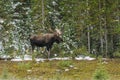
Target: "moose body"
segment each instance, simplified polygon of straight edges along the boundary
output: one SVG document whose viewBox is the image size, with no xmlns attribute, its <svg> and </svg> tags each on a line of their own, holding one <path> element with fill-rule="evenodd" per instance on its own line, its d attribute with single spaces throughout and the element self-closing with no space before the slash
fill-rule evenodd
<svg viewBox="0 0 120 80">
<path fill-rule="evenodd" d="M 34 35 L 30 37 L 30 42 L 32 47 L 32 51 L 34 51 L 35 46 L 38 47 L 46 47 L 46 48 L 48 52 L 48 59 L 50 56 L 50 51 L 52 47 L 53 44 L 56 43 L 58 44 L 63 41 L 63 40 L 58 33 L 45 33 L 47 34 L 38 35 Z"/>
</svg>

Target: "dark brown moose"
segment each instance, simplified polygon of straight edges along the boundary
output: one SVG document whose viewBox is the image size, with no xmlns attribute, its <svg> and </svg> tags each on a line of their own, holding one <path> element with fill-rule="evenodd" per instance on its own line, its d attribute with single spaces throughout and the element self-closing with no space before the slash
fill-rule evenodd
<svg viewBox="0 0 120 80">
<path fill-rule="evenodd" d="M 56 29 L 56 31 L 52 33 L 48 33 L 40 35 L 34 35 L 30 37 L 30 41 L 32 48 L 32 52 L 33 52 L 35 47 L 46 47 L 46 48 L 48 52 L 48 59 L 50 56 L 50 51 L 52 47 L 52 45 L 56 42 L 58 44 L 64 40 L 60 37 L 61 33 L 59 29 Z"/>
</svg>

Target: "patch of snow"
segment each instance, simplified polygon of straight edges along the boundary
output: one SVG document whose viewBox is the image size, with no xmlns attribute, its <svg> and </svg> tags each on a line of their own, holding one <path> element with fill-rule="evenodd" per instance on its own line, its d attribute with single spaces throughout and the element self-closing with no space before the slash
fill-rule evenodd
<svg viewBox="0 0 120 80">
<path fill-rule="evenodd" d="M 69 71 L 69 69 L 65 69 L 65 72 Z"/>
<path fill-rule="evenodd" d="M 19 58 L 14 58 L 16 59 L 11 59 L 11 61 L 23 61 L 23 59 Z"/>
<path fill-rule="evenodd" d="M 22 3 L 18 2 L 16 4 L 12 4 L 13 9 L 15 9 L 18 5 L 22 5 Z"/>
<path fill-rule="evenodd" d="M 15 56 L 16 59 L 22 58 L 19 56 Z"/>
<path fill-rule="evenodd" d="M 10 59 L 12 58 L 8 55 L 2 54 L 0 55 L 0 59 L 4 59 L 2 60 L 6 59 L 4 60 Z"/>
<path fill-rule="evenodd" d="M 24 55 L 24 57 L 23 58 L 19 56 L 17 56 L 13 59 L 10 60 L 12 61 L 27 61 L 32 60 L 32 56 L 28 55 Z"/>
<path fill-rule="evenodd" d="M 58 54 L 54 54 L 55 58 L 57 55 Z"/>
<path fill-rule="evenodd" d="M 84 58 L 82 57 L 75 57 L 75 60 L 84 60 Z"/>
<path fill-rule="evenodd" d="M 54 1 L 52 2 L 53 6 L 57 5 L 58 4 Z"/>
<path fill-rule="evenodd" d="M 48 12 L 50 14 L 54 14 L 52 12 Z"/>
<path fill-rule="evenodd" d="M 32 70 L 27 70 L 27 72 L 32 72 Z"/>
<path fill-rule="evenodd" d="M 38 62 L 44 62 L 46 60 L 51 60 L 49 61 L 56 60 L 70 60 L 70 58 L 69 57 L 59 58 L 61 57 L 57 57 L 48 59 L 40 58 L 35 58 L 35 61 Z M 24 55 L 24 56 L 23 60 L 20 56 L 16 56 L 13 60 L 12 58 L 11 61 L 31 61 L 32 60 L 32 56 L 30 55 Z"/>
<path fill-rule="evenodd" d="M 32 56 L 28 55 L 24 55 L 24 60 L 32 60 Z"/>
<path fill-rule="evenodd" d="M 94 60 L 96 59 L 89 56 L 80 55 L 77 57 L 75 57 L 75 60 L 88 60 L 89 61 Z"/>
<path fill-rule="evenodd" d="M 74 67 L 75 70 L 79 68 L 75 67 Z"/>
<path fill-rule="evenodd" d="M 70 60 L 72 58 L 68 57 L 62 57 L 64 58 L 59 57 L 56 57 L 47 59 L 43 58 L 35 58 L 35 61 L 38 62 L 44 62 L 46 60 L 52 61 L 53 60 Z M 32 56 L 30 55 L 24 55 L 24 57 L 22 58 L 19 56 L 17 56 L 13 59 L 10 61 L 31 61 L 32 60 Z M 85 56 L 81 55 L 82 56 L 75 57 L 75 60 L 87 60 L 92 61 L 90 60 L 94 60 L 96 59 L 89 56 Z M 70 65 L 70 67 L 75 67 L 72 65 Z"/>
<path fill-rule="evenodd" d="M 59 57 L 56 57 L 48 59 L 51 60 L 70 60 L 70 58 L 68 57 L 61 58 Z"/>
<path fill-rule="evenodd" d="M 0 18 L 0 23 L 3 23 L 4 21 L 4 20 Z"/>
<path fill-rule="evenodd" d="M 83 59 L 86 60 L 95 60 L 95 58 L 91 58 L 90 56 L 87 56 Z"/>
<path fill-rule="evenodd" d="M 40 58 L 36 58 L 35 61 L 39 62 L 43 62 L 47 59 Z"/>
<path fill-rule="evenodd" d="M 68 67 L 72 68 L 75 66 L 71 65 Z"/>
</svg>

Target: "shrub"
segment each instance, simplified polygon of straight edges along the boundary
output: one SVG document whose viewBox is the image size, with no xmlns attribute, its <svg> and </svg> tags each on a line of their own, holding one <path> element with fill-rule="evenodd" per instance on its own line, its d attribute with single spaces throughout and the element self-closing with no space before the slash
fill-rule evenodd
<svg viewBox="0 0 120 80">
<path fill-rule="evenodd" d="M 93 75 L 93 80 L 108 80 L 109 78 L 109 76 L 106 70 L 105 69 L 105 68 L 102 64 L 101 62 L 98 67 L 95 71 Z"/>
<path fill-rule="evenodd" d="M 72 62 L 70 61 L 60 61 L 58 64 L 59 67 L 63 69 L 70 66 L 71 64 L 72 66 Z"/>
<path fill-rule="evenodd" d="M 53 47 L 53 49 L 51 51 L 52 55 L 51 53 L 51 57 L 65 57 L 65 51 L 62 49 L 61 48 L 60 44 L 59 46 L 55 44 Z"/>
<path fill-rule="evenodd" d="M 1 79 L 7 79 L 9 74 L 8 72 L 8 68 L 7 70 L 6 66 L 4 66 L 1 77 L 3 78 Z"/>
<path fill-rule="evenodd" d="M 120 58 L 120 51 L 117 51 L 113 53 L 113 57 L 118 58 Z"/>
<path fill-rule="evenodd" d="M 32 66 L 31 63 L 27 62 L 29 63 L 27 63 L 21 62 L 23 63 L 18 63 L 17 67 L 19 71 L 20 70 L 26 70 L 31 69 Z"/>
<path fill-rule="evenodd" d="M 79 55 L 88 55 L 88 52 L 86 47 L 85 46 L 81 46 L 83 47 L 75 49 L 73 51 L 72 57 L 75 57 Z"/>
</svg>

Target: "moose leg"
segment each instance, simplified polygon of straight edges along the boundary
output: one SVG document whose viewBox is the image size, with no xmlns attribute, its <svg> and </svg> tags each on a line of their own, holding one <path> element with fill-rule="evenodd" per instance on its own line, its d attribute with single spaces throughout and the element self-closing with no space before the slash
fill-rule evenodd
<svg viewBox="0 0 120 80">
<path fill-rule="evenodd" d="M 40 47 L 37 47 L 37 52 L 40 53 L 41 53 L 41 51 Z"/>
<path fill-rule="evenodd" d="M 52 48 L 48 47 L 47 46 L 48 56 L 48 60 L 50 57 L 50 49 Z"/>
<path fill-rule="evenodd" d="M 35 46 L 33 44 L 32 47 L 31 53 L 33 53 L 35 48 Z"/>
</svg>

